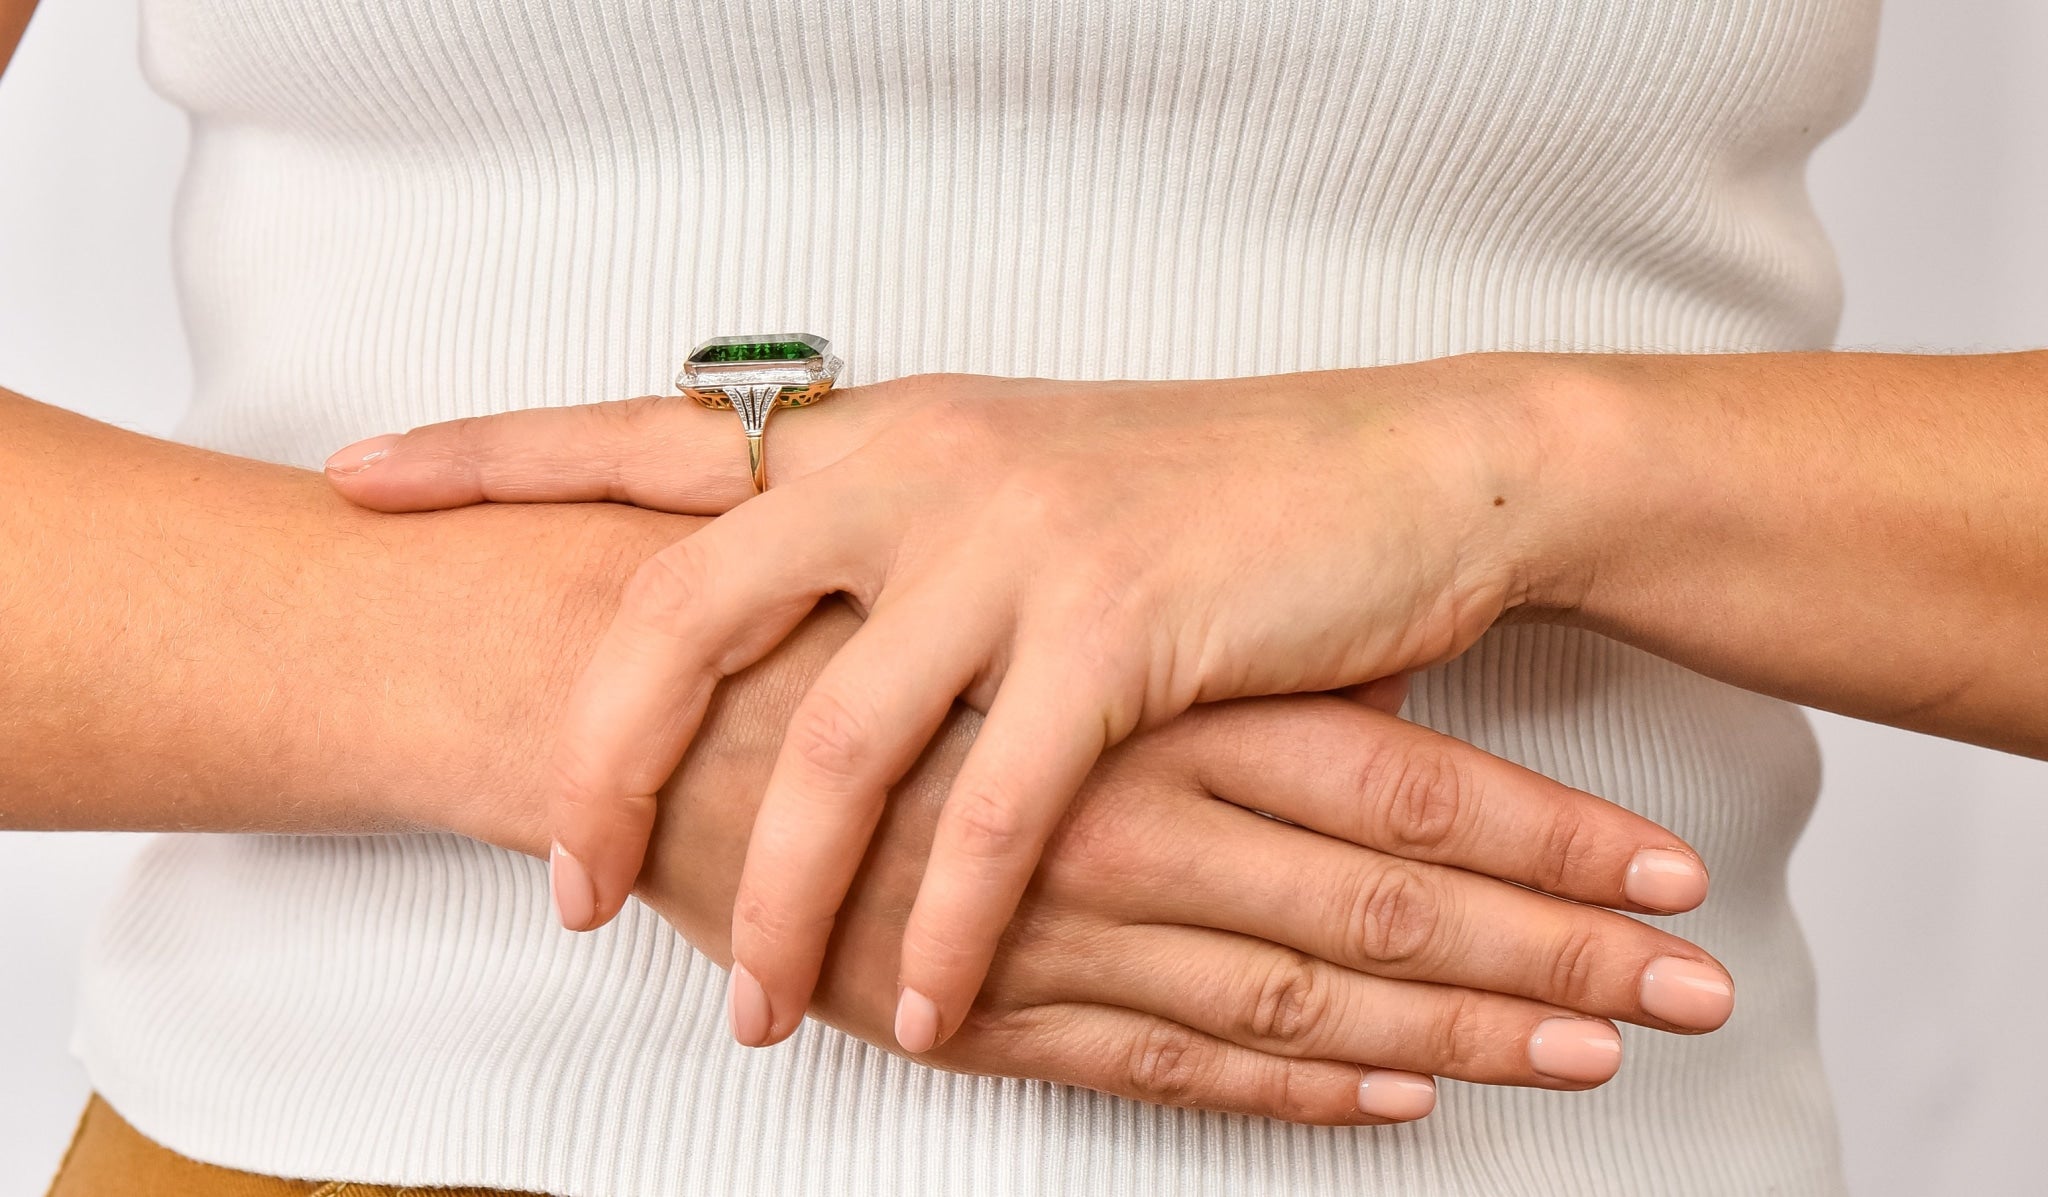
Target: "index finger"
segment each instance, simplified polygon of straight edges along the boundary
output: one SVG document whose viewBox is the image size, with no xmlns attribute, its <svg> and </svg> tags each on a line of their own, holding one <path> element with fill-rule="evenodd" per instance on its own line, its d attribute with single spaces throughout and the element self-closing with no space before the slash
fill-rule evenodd
<svg viewBox="0 0 2048 1197">
<path fill-rule="evenodd" d="M 526 409 L 425 425 L 404 433 L 373 437 L 335 452 L 324 471 L 337 490 L 357 505 L 390 512 L 436 510 L 488 502 L 559 502 L 612 501 L 676 513 L 718 514 L 752 494 L 746 458 L 733 417 L 680 397 L 649 396 L 605 403 Z"/>
<path fill-rule="evenodd" d="M 324 468 L 330 483 L 352 503 L 386 512 L 437 510 L 486 502 L 562 502 L 611 501 L 680 514 L 717 515 L 753 495 L 745 436 L 733 412 L 710 409 L 681 396 L 647 396 L 611 402 L 525 409 L 420 426 L 406 433 L 373 437 L 335 452 Z M 766 441 L 775 476 L 786 481 L 820 470 L 859 446 L 867 429 L 895 404 L 887 387 L 845 388 L 798 413 L 771 413 Z"/>
<path fill-rule="evenodd" d="M 1695 851 L 1675 834 L 1634 812 L 1536 773 L 1462 741 L 1380 711 L 1329 698 L 1252 700 L 1199 710 L 1179 722 L 1200 782 L 1221 799 L 1391 854 L 1492 875 L 1568 899 L 1645 913 L 1678 913 L 1698 907 L 1708 891 L 1708 872 Z"/>
</svg>

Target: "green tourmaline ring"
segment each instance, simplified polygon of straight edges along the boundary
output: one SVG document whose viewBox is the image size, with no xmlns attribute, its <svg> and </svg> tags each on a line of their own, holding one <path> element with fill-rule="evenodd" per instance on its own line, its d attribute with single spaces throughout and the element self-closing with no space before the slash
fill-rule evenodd
<svg viewBox="0 0 2048 1197">
<path fill-rule="evenodd" d="M 764 442 L 767 417 L 777 407 L 799 407 L 815 403 L 830 393 L 843 362 L 831 353 L 827 339 L 807 334 L 769 334 L 712 338 L 693 351 L 676 378 L 677 387 L 696 402 L 710 408 L 730 408 L 738 413 L 748 442 L 752 483 L 757 494 L 767 489 Z"/>
</svg>

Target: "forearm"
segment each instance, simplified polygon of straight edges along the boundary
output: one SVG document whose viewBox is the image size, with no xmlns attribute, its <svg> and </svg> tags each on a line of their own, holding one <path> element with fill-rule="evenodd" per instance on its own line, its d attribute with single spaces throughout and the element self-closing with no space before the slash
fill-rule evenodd
<svg viewBox="0 0 2048 1197">
<path fill-rule="evenodd" d="M 1830 353 L 1709 356 L 1611 356 L 1570 359 L 1551 393 L 1555 452 L 1542 468 L 1542 486 L 1569 493 L 1576 518 L 1550 535 L 1551 561 L 1533 591 L 1560 597 L 1561 616 L 1734 684 L 1843 713 L 2035 755 L 2048 755 L 2048 388 L 2048 353 L 1952 357 Z"/>
<path fill-rule="evenodd" d="M 0 819 L 7 827 L 307 831 L 449 828 L 534 852 L 544 849 L 537 810 L 555 716 L 574 673 L 603 628 L 619 588 L 638 562 L 699 522 L 611 506 L 490 508 L 400 518 L 368 513 L 337 499 L 316 475 L 139 437 L 0 392 Z"/>
</svg>

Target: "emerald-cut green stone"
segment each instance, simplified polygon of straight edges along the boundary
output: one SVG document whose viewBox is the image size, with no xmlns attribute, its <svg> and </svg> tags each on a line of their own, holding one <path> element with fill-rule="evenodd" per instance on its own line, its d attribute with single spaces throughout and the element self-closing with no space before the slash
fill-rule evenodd
<svg viewBox="0 0 2048 1197">
<path fill-rule="evenodd" d="M 719 338 L 701 345 L 688 361 L 693 365 L 702 365 L 753 362 L 795 362 L 821 356 L 825 349 L 824 344 L 812 344 L 808 339 L 775 339 Z"/>
</svg>

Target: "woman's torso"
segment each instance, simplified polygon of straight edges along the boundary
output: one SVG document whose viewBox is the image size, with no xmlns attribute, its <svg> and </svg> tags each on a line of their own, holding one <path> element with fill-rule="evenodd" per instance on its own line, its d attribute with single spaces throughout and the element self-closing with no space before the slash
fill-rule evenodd
<svg viewBox="0 0 2048 1197">
<path fill-rule="evenodd" d="M 307 464 L 354 437 L 462 414 L 660 392 L 687 348 L 711 333 L 797 327 L 834 337 L 855 381 L 937 369 L 1074 377 L 1215 376 L 1382 363 L 1487 348 L 1691 351 L 1825 347 L 1834 334 L 1838 280 L 1802 188 L 1805 156 L 1861 97 L 1876 23 L 1870 0 L 1302 0 L 1292 3 L 877 3 L 145 0 L 145 63 L 159 88 L 194 114 L 175 245 L 198 378 L 188 436 L 221 449 Z M 92 951 L 77 1042 L 95 1083 L 138 1127 L 187 1154 L 259 1171 L 611 1195 L 711 1192 L 1813 1193 L 1839 1188 L 1833 1129 L 1814 1039 L 1810 967 L 1784 895 L 1784 865 L 1818 781 L 1813 745 L 1799 714 L 1582 632 L 1516 626 L 1418 681 L 1409 715 L 1647 813 L 1699 846 L 1716 872 L 1715 898 L 1673 925 L 1730 964 L 1742 991 L 1734 1021 L 1699 1040 L 1630 1031 L 1622 1077 L 1588 1095 L 1446 1085 L 1441 1111 L 1418 1127 L 1333 1131 L 1150 1108 L 1050 1085 L 934 1074 L 815 1025 L 773 1053 L 736 1049 L 722 1030 L 722 975 L 641 908 L 595 936 L 553 929 L 539 863 L 450 838 L 175 837 L 156 842 Z"/>
</svg>

